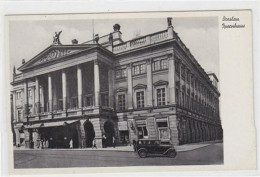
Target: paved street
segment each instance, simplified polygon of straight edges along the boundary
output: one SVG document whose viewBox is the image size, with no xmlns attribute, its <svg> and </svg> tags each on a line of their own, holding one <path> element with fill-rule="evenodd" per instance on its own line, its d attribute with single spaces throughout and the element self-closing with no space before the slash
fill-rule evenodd
<svg viewBox="0 0 260 177">
<path fill-rule="evenodd" d="M 155 157 L 139 158 L 134 152 L 116 151 L 95 150 L 91 151 L 77 150 L 14 150 L 14 156 L 15 168 L 53 168 L 76 167 L 102 167 L 125 166 L 132 166 L 155 165 L 200 165 L 219 164 L 223 164 L 223 143 L 217 143 L 207 146 L 198 148 L 193 150 L 178 152 L 177 157 L 173 159 L 166 157 Z"/>
</svg>

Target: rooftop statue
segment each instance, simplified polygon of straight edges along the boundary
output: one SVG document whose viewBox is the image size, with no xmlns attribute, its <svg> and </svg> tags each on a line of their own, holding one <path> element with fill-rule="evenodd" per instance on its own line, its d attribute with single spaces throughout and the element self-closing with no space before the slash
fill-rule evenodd
<svg viewBox="0 0 260 177">
<path fill-rule="evenodd" d="M 113 27 L 114 31 L 120 31 L 120 25 L 119 24 L 115 24 Z"/>
<path fill-rule="evenodd" d="M 171 27 L 172 25 L 172 17 L 167 17 L 168 27 Z"/>
<path fill-rule="evenodd" d="M 62 31 L 58 32 L 60 33 L 55 32 L 55 36 L 53 38 L 53 44 L 61 44 L 60 41 L 60 35 Z"/>
</svg>

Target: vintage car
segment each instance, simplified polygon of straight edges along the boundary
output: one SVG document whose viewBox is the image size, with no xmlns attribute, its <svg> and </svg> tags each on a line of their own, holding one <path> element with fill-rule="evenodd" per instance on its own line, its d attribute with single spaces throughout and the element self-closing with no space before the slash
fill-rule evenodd
<svg viewBox="0 0 260 177">
<path fill-rule="evenodd" d="M 160 155 L 167 156 L 171 158 L 175 158 L 177 154 L 177 153 L 174 147 L 168 143 L 169 144 L 159 141 L 161 140 L 149 140 L 145 139 L 147 140 L 141 140 L 133 141 L 134 151 L 140 156 L 138 157 L 144 158 L 148 156 L 149 155 Z"/>
</svg>

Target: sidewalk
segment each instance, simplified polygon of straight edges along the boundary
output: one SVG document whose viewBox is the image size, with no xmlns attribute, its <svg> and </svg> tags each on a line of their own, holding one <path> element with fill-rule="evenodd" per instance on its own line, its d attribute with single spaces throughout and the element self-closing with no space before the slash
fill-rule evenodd
<svg viewBox="0 0 260 177">
<path fill-rule="evenodd" d="M 21 148 L 14 147 L 14 150 L 36 150 L 34 151 L 41 150 L 47 150 L 70 151 L 118 151 L 129 152 L 133 152 L 133 146 L 118 146 L 114 148 L 113 147 L 103 148 L 94 149 L 90 148 L 80 149 L 28 149 L 24 147 L 19 147 Z M 211 145 L 212 144 L 221 143 L 223 142 L 219 142 L 213 141 L 215 142 L 205 142 L 193 144 L 187 144 L 183 145 L 175 146 L 176 151 L 179 152 L 189 151 L 204 147 Z"/>
</svg>

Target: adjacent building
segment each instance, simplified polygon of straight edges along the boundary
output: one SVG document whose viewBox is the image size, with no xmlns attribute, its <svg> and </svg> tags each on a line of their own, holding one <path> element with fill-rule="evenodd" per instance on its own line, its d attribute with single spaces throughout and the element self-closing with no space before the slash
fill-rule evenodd
<svg viewBox="0 0 260 177">
<path fill-rule="evenodd" d="M 84 148 L 92 146 L 93 138 L 95 138 L 98 147 L 112 145 L 114 138 L 117 144 L 128 144 L 137 139 L 160 139 L 163 143 L 176 145 L 206 141 L 221 140 L 223 135 L 219 111 L 219 102 L 218 79 L 214 73 L 206 73 L 193 56 L 174 30 L 169 17 L 168 20 L 168 29 L 127 41 L 123 41 L 119 23 L 113 26 L 114 30 L 110 34 L 100 37 L 96 34 L 95 39 L 79 44 L 75 38 L 70 45 L 61 45 L 58 33 L 54 38 L 53 44 L 33 58 L 26 62 L 23 59 L 22 66 L 18 68 L 21 74 L 16 74 L 15 69 L 12 84 L 13 88 L 11 92 L 12 114 L 16 145 L 30 147 L 36 147 L 41 143 L 50 148 L 67 148 L 72 144 L 74 148 Z"/>
</svg>

